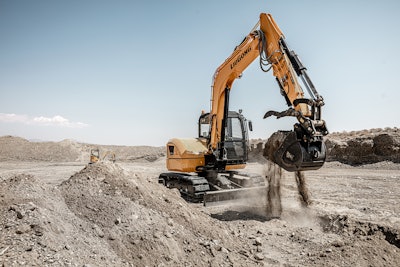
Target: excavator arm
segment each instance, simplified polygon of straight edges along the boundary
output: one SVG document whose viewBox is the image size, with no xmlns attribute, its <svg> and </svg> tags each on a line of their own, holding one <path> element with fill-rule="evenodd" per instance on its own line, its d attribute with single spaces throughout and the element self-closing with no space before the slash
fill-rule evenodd
<svg viewBox="0 0 400 267">
<path fill-rule="evenodd" d="M 230 57 L 226 59 L 224 63 L 218 67 L 213 76 L 211 107 L 211 137 L 209 145 L 212 150 L 216 150 L 222 139 L 224 125 L 224 119 L 228 110 L 229 102 L 229 95 L 233 82 L 242 75 L 242 72 L 259 56 L 258 39 L 256 32 L 252 32 L 245 37 L 245 38 L 239 46 L 237 46 Z"/>
<path fill-rule="evenodd" d="M 229 94 L 233 83 L 254 60 L 259 59 L 261 69 L 266 72 L 272 70 L 281 91 L 290 109 L 282 112 L 270 111 L 265 114 L 264 118 L 274 115 L 278 118 L 289 116 L 295 116 L 300 123 L 295 124 L 293 132 L 279 132 L 272 135 L 266 144 L 265 156 L 287 170 L 292 171 L 315 169 L 321 167 L 325 160 L 325 147 L 322 137 L 328 133 L 325 123 L 321 118 L 321 108 L 324 104 L 323 99 L 317 92 L 297 54 L 293 51 L 289 50 L 282 32 L 270 14 L 261 13 L 259 21 L 255 28 L 245 37 L 241 44 L 236 47 L 234 51 L 216 71 L 213 77 L 211 107 L 211 133 L 208 145 L 209 150 L 208 154 L 216 155 L 217 160 L 224 159 L 224 142 L 229 103 Z M 306 99 L 304 93 L 297 77 L 300 77 L 311 98 Z"/>
</svg>

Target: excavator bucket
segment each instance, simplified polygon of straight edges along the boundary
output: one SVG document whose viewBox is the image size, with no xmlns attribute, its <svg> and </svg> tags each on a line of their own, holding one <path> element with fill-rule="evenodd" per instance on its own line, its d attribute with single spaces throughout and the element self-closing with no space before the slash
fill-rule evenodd
<svg viewBox="0 0 400 267">
<path fill-rule="evenodd" d="M 284 169 L 291 172 L 298 171 L 316 170 L 322 167 L 325 161 L 326 155 L 326 146 L 322 139 L 318 141 L 307 142 L 299 139 L 294 131 L 280 131 L 273 133 L 266 143 L 264 151 L 264 156 Z"/>
<path fill-rule="evenodd" d="M 233 205 L 248 205 L 252 206 L 259 205 L 265 205 L 267 192 L 267 186 L 260 186 L 256 187 L 242 188 L 233 189 L 229 189 L 218 191 L 209 191 L 205 193 L 203 201 L 204 206 L 208 207 L 212 206 Z"/>
</svg>

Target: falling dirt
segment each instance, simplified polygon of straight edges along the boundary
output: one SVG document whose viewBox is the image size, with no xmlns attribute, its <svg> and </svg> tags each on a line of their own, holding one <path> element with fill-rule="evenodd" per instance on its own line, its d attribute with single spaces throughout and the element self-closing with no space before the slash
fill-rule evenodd
<svg viewBox="0 0 400 267">
<path fill-rule="evenodd" d="M 267 198 L 268 202 L 267 209 L 267 214 L 272 218 L 279 218 L 282 212 L 281 193 L 281 182 L 283 170 L 276 164 L 270 161 L 268 161 L 266 165 L 267 170 L 266 173 L 266 178 L 268 182 L 267 193 Z"/>
<path fill-rule="evenodd" d="M 267 209 L 266 213 L 269 217 L 274 218 L 279 218 L 282 212 L 281 189 L 281 181 L 283 177 L 284 170 L 276 164 L 270 161 L 266 161 L 266 168 L 265 175 L 267 182 Z M 311 204 L 311 200 L 309 192 L 307 187 L 306 180 L 304 172 L 300 171 L 295 171 L 294 175 L 296 182 L 299 197 L 299 201 L 303 207 L 307 207 Z"/>
<path fill-rule="evenodd" d="M 303 206 L 308 207 L 311 203 L 311 201 L 307 186 L 304 172 L 300 171 L 297 171 L 293 174 L 295 174 L 295 177 L 298 189 L 300 202 L 301 202 Z"/>
</svg>

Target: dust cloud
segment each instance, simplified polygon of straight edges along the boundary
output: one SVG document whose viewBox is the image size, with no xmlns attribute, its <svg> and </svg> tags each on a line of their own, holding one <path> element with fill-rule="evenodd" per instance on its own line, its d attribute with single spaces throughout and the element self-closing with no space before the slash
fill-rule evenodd
<svg viewBox="0 0 400 267">
<path fill-rule="evenodd" d="M 264 177 L 265 183 L 265 190 L 257 190 L 246 192 L 242 192 L 239 198 L 234 201 L 230 201 L 228 205 L 236 206 L 236 210 L 241 206 L 241 210 L 245 210 L 250 213 L 260 215 L 270 219 L 277 218 L 281 218 L 284 207 L 282 196 L 282 180 L 285 175 L 285 171 L 278 165 L 270 161 L 265 161 L 262 170 L 257 171 L 258 175 Z M 307 185 L 304 172 L 298 171 L 294 173 L 296 191 L 298 196 L 295 201 L 297 205 L 296 209 L 301 208 L 303 215 L 308 214 L 302 209 L 306 209 L 312 204 L 311 199 Z M 285 216 L 291 213 L 292 207 L 286 200 L 284 204 L 289 206 L 286 207 Z"/>
<path fill-rule="evenodd" d="M 268 160 L 265 167 L 265 178 L 268 185 L 267 190 L 267 206 L 266 210 L 269 217 L 274 218 L 279 218 L 282 213 L 282 202 L 281 181 L 284 176 L 284 172 L 282 168 L 276 164 Z M 309 191 L 308 189 L 304 172 L 296 171 L 294 174 L 297 186 L 297 190 L 299 195 L 299 200 L 302 207 L 307 208 L 312 203 Z"/>
</svg>

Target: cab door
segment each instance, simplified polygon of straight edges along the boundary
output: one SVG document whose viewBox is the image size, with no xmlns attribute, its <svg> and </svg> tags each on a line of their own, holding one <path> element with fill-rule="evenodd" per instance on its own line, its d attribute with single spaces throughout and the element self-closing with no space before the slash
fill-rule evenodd
<svg viewBox="0 0 400 267">
<path fill-rule="evenodd" d="M 224 147 L 225 147 L 228 164 L 233 164 L 242 163 L 247 161 L 247 129 L 242 118 L 238 116 L 230 117 L 229 116 L 228 120 L 225 138 Z"/>
</svg>

